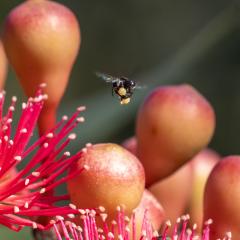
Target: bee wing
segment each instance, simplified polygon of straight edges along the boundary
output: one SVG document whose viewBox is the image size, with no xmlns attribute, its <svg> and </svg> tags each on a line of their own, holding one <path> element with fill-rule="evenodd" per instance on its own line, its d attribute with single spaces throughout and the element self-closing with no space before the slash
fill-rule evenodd
<svg viewBox="0 0 240 240">
<path fill-rule="evenodd" d="M 145 85 L 139 85 L 137 82 L 136 85 L 134 88 L 135 89 L 144 89 L 148 87 Z"/>
<path fill-rule="evenodd" d="M 104 73 L 96 72 L 96 76 L 97 76 L 102 79 L 106 82 L 111 83 L 120 81 L 119 80 L 119 78 L 116 78 L 110 75 Z"/>
</svg>

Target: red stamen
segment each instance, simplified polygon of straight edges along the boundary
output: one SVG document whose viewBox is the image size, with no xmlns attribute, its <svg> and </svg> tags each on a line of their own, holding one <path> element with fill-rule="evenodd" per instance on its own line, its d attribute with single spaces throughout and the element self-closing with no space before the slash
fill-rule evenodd
<svg viewBox="0 0 240 240">
<path fill-rule="evenodd" d="M 60 212 L 62 215 L 79 214 L 79 210 L 68 207 L 57 207 L 52 204 L 62 200 L 68 199 L 67 195 L 57 197 L 55 196 L 46 196 L 42 194 L 46 191 L 50 191 L 56 187 L 82 171 L 84 168 L 60 179 L 57 178 L 65 172 L 70 170 L 82 153 L 80 152 L 70 158 L 70 153 L 65 153 L 59 156 L 73 138 L 71 134 L 68 139 L 64 139 L 78 123 L 82 122 L 78 117 L 79 113 L 85 109 L 82 107 L 78 108 L 71 118 L 67 121 L 65 117 L 50 131 L 29 147 L 27 145 L 32 135 L 35 127 L 46 96 L 42 94 L 42 89 L 38 88 L 35 98 L 29 98 L 27 103 L 23 103 L 21 116 L 18 122 L 16 132 L 12 141 L 11 138 L 13 112 L 15 108 L 16 98 L 12 97 L 12 102 L 6 114 L 3 118 L 4 93 L 0 93 L 0 119 L 1 123 L 0 134 L 0 179 L 5 179 L 13 168 L 15 168 L 19 162 L 24 160 L 30 153 L 34 153 L 32 158 L 22 170 L 1 183 L 0 188 L 0 223 L 16 231 L 20 230 L 24 226 L 36 227 L 40 229 L 48 228 L 53 224 L 49 224 L 45 227 L 21 216 L 54 216 Z"/>
</svg>

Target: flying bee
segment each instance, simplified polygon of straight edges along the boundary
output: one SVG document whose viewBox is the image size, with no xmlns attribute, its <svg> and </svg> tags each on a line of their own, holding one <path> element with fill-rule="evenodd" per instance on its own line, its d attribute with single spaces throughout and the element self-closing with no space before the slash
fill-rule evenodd
<svg viewBox="0 0 240 240">
<path fill-rule="evenodd" d="M 96 73 L 97 76 L 101 78 L 108 83 L 111 83 L 112 85 L 112 95 L 114 95 L 114 92 L 120 99 L 120 104 L 127 104 L 129 103 L 135 89 L 137 88 L 141 88 L 142 87 L 138 86 L 134 80 L 131 80 L 125 77 L 120 77 L 120 78 L 105 74 L 101 73 Z"/>
</svg>

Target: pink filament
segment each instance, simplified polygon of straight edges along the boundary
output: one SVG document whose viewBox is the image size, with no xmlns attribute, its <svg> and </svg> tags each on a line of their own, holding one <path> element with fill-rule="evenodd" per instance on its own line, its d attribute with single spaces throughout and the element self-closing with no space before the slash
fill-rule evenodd
<svg viewBox="0 0 240 240">
<path fill-rule="evenodd" d="M 12 118 L 15 107 L 16 100 L 15 96 L 5 116 L 3 114 L 4 101 L 5 97 L 3 93 L 0 93 L 0 180 L 2 179 L 0 187 L 0 224 L 4 225 L 15 231 L 19 231 L 23 226 L 30 226 L 35 228 L 44 229 L 51 225 L 43 226 L 25 217 L 30 216 L 54 216 L 59 215 L 78 214 L 79 212 L 69 207 L 58 207 L 53 205 L 57 202 L 68 198 L 68 196 L 46 196 L 42 193 L 48 192 L 84 170 L 75 171 L 60 179 L 60 175 L 72 169 L 81 155 L 81 151 L 70 157 L 69 154 L 62 153 L 72 139 L 69 135 L 74 128 L 79 124 L 78 116 L 85 109 L 82 107 L 78 109 L 69 120 L 63 119 L 50 131 L 29 147 L 27 146 L 35 128 L 40 113 L 43 107 L 45 97 L 40 86 L 34 98 L 29 98 L 27 103 L 23 104 L 22 113 L 17 125 L 15 136 L 11 139 L 12 122 Z M 17 166 L 19 162 L 24 161 L 29 154 L 33 156 L 22 170 L 9 178 L 8 173 Z"/>
<path fill-rule="evenodd" d="M 67 237 L 67 235 L 71 239 L 76 240 L 82 239 L 81 234 L 84 233 L 84 239 L 91 240 L 101 240 L 105 239 L 110 240 L 115 239 L 130 240 L 134 240 L 133 235 L 137 234 L 136 230 L 135 217 L 135 213 L 133 213 L 129 226 L 132 226 L 131 232 L 123 230 L 122 228 L 125 223 L 125 218 L 123 210 L 118 210 L 118 215 L 116 219 L 116 229 L 122 229 L 121 233 L 117 232 L 119 234 L 113 234 L 115 230 L 114 231 L 110 228 L 106 227 L 106 223 L 104 219 L 102 219 L 102 225 L 105 226 L 105 230 L 100 233 L 96 233 L 97 226 L 95 224 L 97 215 L 90 215 L 87 211 L 81 216 L 83 229 L 78 229 L 75 224 L 68 221 L 66 223 L 69 229 L 68 234 L 65 231 L 68 229 L 63 225 L 63 221 L 59 221 L 58 227 L 64 232 L 63 236 Z M 171 226 L 167 223 L 161 234 L 158 235 L 162 238 L 154 237 L 155 233 L 150 221 L 148 218 L 148 213 L 146 211 L 142 220 L 142 231 L 140 235 L 135 237 L 136 239 L 141 240 L 165 240 L 169 239 L 176 240 L 191 240 L 196 237 L 195 233 L 194 228 L 190 229 L 190 234 L 187 229 L 189 221 L 189 217 L 183 216 L 181 220 L 177 222 L 174 228 L 179 228 L 176 225 L 182 225 L 181 232 L 175 233 L 171 239 L 168 235 L 168 231 Z M 206 224 L 203 233 L 202 237 L 197 238 L 200 240 L 209 240 L 209 224 Z M 111 232 L 108 230 L 111 229 Z"/>
</svg>

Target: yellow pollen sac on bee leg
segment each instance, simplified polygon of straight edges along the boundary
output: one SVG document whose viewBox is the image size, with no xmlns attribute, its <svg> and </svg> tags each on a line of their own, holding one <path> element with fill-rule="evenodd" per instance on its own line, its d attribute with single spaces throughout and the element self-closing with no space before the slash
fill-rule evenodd
<svg viewBox="0 0 240 240">
<path fill-rule="evenodd" d="M 122 88 L 119 88 L 118 93 L 120 96 L 125 96 L 127 92 L 125 88 L 124 87 L 120 87 Z"/>
<path fill-rule="evenodd" d="M 130 98 L 125 98 L 127 99 L 122 99 L 120 103 L 123 105 L 124 104 L 128 104 L 130 102 Z"/>
</svg>

